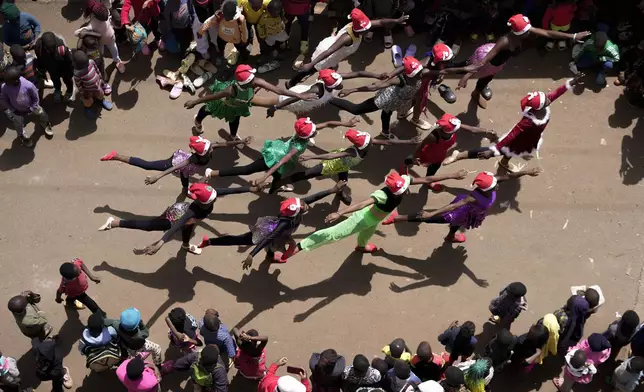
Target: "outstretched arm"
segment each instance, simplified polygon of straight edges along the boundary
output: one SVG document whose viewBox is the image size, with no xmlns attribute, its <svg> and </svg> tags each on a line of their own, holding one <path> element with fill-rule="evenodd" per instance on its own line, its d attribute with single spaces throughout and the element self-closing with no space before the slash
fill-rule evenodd
<svg viewBox="0 0 644 392">
<path fill-rule="evenodd" d="M 319 130 L 327 128 L 331 128 L 340 126 L 345 127 L 352 127 L 354 126 L 360 121 L 358 117 L 354 117 L 348 120 L 334 121 L 328 121 L 320 123 L 316 123 L 316 130 L 320 131 Z"/>
<path fill-rule="evenodd" d="M 147 176 L 145 180 L 145 184 L 147 185 L 151 185 L 155 183 L 162 178 L 173 172 L 181 169 L 185 167 L 190 163 L 189 159 L 185 159 L 185 160 L 174 166 L 165 170 L 157 175 L 151 176 Z"/>
<path fill-rule="evenodd" d="M 341 97 L 345 97 L 356 92 L 372 92 L 380 90 L 390 86 L 398 85 L 401 81 L 396 78 L 386 80 L 376 84 L 372 84 L 363 86 L 357 88 L 347 89 L 342 90 L 339 95 Z"/>
<path fill-rule="evenodd" d="M 312 70 L 314 66 L 331 55 L 340 49 L 344 46 L 348 46 L 352 41 L 351 37 L 347 34 L 343 35 L 337 39 L 331 47 L 323 52 L 318 56 L 314 58 L 307 64 L 303 65 L 300 69 L 304 71 L 308 71 Z"/>
<path fill-rule="evenodd" d="M 351 205 L 339 210 L 336 214 L 339 216 L 346 215 L 362 209 L 375 203 L 375 199 L 373 198 L 369 198 L 358 203 L 354 204 Z"/>
<path fill-rule="evenodd" d="M 572 34 L 538 28 L 533 26 L 529 31 L 538 36 L 550 39 L 570 39 L 576 41 L 582 40 L 591 35 L 591 33 L 587 31 Z"/>
<path fill-rule="evenodd" d="M 409 19 L 409 15 L 404 15 L 399 18 L 394 19 L 388 18 L 381 19 L 375 20 L 371 20 L 371 28 L 368 30 L 371 30 L 375 28 L 385 27 L 390 26 L 396 24 L 403 24 Z"/>
<path fill-rule="evenodd" d="M 440 175 L 429 176 L 416 178 L 411 178 L 411 185 L 417 185 L 428 184 L 447 180 L 452 179 L 462 179 L 466 178 L 468 174 L 466 170 L 459 170 L 458 172 Z"/>
<path fill-rule="evenodd" d="M 252 82 L 253 86 L 265 89 L 279 95 L 283 95 L 300 99 L 300 100 L 304 100 L 307 98 L 303 95 L 278 86 L 274 85 L 259 77 L 255 77 Z"/>
<path fill-rule="evenodd" d="M 377 73 L 366 71 L 355 71 L 357 72 L 352 72 L 344 73 L 340 74 L 343 80 L 345 80 L 357 78 L 370 78 L 379 79 L 383 80 L 389 78 L 388 74 L 386 73 Z"/>
<path fill-rule="evenodd" d="M 420 143 L 421 141 L 421 136 L 417 136 L 411 139 L 372 139 L 372 144 L 377 145 L 415 145 Z"/>
<path fill-rule="evenodd" d="M 533 169 L 524 170 L 516 172 L 510 172 L 504 175 L 499 175 L 495 176 L 497 180 L 499 183 L 513 179 L 519 178 L 524 176 L 527 175 L 535 177 L 542 173 L 542 169 L 540 168 L 531 168 Z"/>
<path fill-rule="evenodd" d="M 192 109 L 197 105 L 212 101 L 218 100 L 223 98 L 232 97 L 232 87 L 225 88 L 226 89 L 213 94 L 209 94 L 195 100 L 191 100 L 184 103 L 184 107 L 188 109 Z"/>
<path fill-rule="evenodd" d="M 424 211 L 420 214 L 420 218 L 424 219 L 428 219 L 434 216 L 441 215 L 446 213 L 457 209 L 465 205 L 473 203 L 476 201 L 472 196 L 467 196 L 467 197 L 455 203 L 449 204 L 442 207 L 436 210 L 430 212 Z"/>
<path fill-rule="evenodd" d="M 479 134 L 487 134 L 494 138 L 495 140 L 497 136 L 498 136 L 494 130 L 482 128 L 461 123 L 461 129 L 465 130 L 472 133 Z"/>
<path fill-rule="evenodd" d="M 299 151 L 293 147 L 283 158 L 270 168 L 260 180 L 253 181 L 253 184 L 260 184 L 265 182 L 268 177 L 272 175 L 281 167 L 292 159 Z"/>
</svg>

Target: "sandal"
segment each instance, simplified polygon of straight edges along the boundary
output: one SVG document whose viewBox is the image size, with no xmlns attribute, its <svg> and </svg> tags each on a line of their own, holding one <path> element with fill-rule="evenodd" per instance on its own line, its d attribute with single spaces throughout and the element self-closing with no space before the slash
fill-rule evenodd
<svg viewBox="0 0 644 392">
<path fill-rule="evenodd" d="M 63 385 L 65 389 L 71 389 L 73 386 L 73 381 L 71 377 L 69 368 L 65 366 L 63 366 L 65 373 L 63 376 Z"/>
<path fill-rule="evenodd" d="M 374 253 L 378 251 L 380 249 L 375 245 L 370 243 L 364 246 L 365 247 L 356 246 L 355 250 L 359 252 L 366 253 Z"/>
<path fill-rule="evenodd" d="M 401 47 L 397 45 L 393 45 L 391 48 L 392 60 L 394 67 L 398 67 L 402 66 L 402 57 L 403 59 L 402 51 Z"/>
<path fill-rule="evenodd" d="M 209 246 L 209 237 L 207 236 L 203 236 L 201 243 L 198 246 L 198 248 L 203 248 Z"/>
<path fill-rule="evenodd" d="M 464 234 L 460 233 L 455 233 L 453 237 L 449 238 L 450 237 L 445 237 L 445 242 L 458 243 L 462 243 L 466 242 L 466 237 Z"/>
<path fill-rule="evenodd" d="M 108 161 L 113 160 L 116 155 L 118 155 L 117 151 L 115 150 L 114 150 L 100 158 L 101 161 Z"/>
<path fill-rule="evenodd" d="M 161 88 L 164 88 L 168 86 L 172 86 L 174 83 L 175 82 L 165 76 L 157 75 L 155 79 L 159 84 Z"/>
<path fill-rule="evenodd" d="M 391 34 L 384 37 L 384 45 L 385 49 L 390 49 L 393 45 L 393 37 Z"/>
<path fill-rule="evenodd" d="M 107 231 L 111 229 L 112 227 L 112 223 L 115 219 L 112 217 L 108 217 L 108 218 L 104 224 L 98 228 L 98 231 Z"/>
<path fill-rule="evenodd" d="M 202 253 L 202 249 L 198 247 L 199 246 L 193 244 L 189 244 L 189 246 L 182 245 L 182 248 L 187 250 L 189 252 L 196 255 L 200 255 Z"/>
<path fill-rule="evenodd" d="M 286 185 L 284 185 L 279 188 L 278 187 L 278 192 L 293 192 L 294 190 L 294 186 L 290 184 Z"/>
</svg>

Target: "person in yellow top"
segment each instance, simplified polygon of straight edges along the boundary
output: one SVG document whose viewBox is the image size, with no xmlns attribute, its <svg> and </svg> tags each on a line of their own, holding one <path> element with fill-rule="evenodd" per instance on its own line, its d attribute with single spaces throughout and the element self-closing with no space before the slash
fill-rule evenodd
<svg viewBox="0 0 644 392">
<path fill-rule="evenodd" d="M 203 37 L 207 33 L 209 29 L 214 28 L 217 32 L 217 45 L 219 53 L 214 64 L 218 66 L 221 64 L 225 48 L 228 43 L 234 44 L 236 51 L 231 51 L 231 53 L 239 53 L 244 61 L 250 53 L 249 46 L 250 39 L 246 21 L 241 8 L 237 4 L 234 0 L 227 0 L 222 4 L 221 9 L 216 11 L 214 15 L 206 19 L 197 33 L 198 38 Z M 229 61 L 233 66 L 237 61 L 237 55 L 232 55 Z"/>
<path fill-rule="evenodd" d="M 249 33 L 249 43 L 253 43 L 254 38 L 253 31 L 251 26 L 256 26 L 259 21 L 261 17 L 265 12 L 271 0 L 237 0 L 237 4 L 242 10 L 242 12 L 246 20 L 248 33 Z"/>
<path fill-rule="evenodd" d="M 266 10 L 261 16 L 256 26 L 256 29 L 259 40 L 261 53 L 261 59 L 264 64 L 258 67 L 258 73 L 265 73 L 273 70 L 279 68 L 280 64 L 278 60 L 278 44 L 288 41 L 289 37 L 285 29 L 285 25 L 283 17 L 283 10 L 281 0 L 272 0 L 268 5 Z"/>
</svg>

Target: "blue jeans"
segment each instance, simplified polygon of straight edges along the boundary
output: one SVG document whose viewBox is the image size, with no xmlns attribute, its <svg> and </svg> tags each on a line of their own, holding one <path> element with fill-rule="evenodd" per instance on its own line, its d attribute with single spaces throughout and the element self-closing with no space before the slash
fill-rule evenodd
<svg viewBox="0 0 644 392">
<path fill-rule="evenodd" d="M 612 70 L 614 66 L 613 61 L 607 61 L 603 62 L 599 60 L 591 54 L 582 54 L 576 63 L 578 69 L 581 70 L 586 69 L 590 69 L 594 70 L 600 74 L 604 74 L 608 71 Z"/>
</svg>

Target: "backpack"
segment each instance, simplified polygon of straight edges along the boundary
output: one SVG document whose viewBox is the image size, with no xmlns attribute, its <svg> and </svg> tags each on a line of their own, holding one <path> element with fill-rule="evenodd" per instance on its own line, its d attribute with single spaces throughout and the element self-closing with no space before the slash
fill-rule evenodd
<svg viewBox="0 0 644 392">
<path fill-rule="evenodd" d="M 121 362 L 121 352 L 117 343 L 113 341 L 104 346 L 96 347 L 86 347 L 83 354 L 86 354 L 86 367 L 95 372 L 100 372 L 111 369 L 116 366 Z"/>
<path fill-rule="evenodd" d="M 192 364 L 190 368 L 191 376 L 192 380 L 198 385 L 202 387 L 209 388 L 214 385 L 214 380 L 212 372 L 205 369 L 200 363 L 201 353 L 199 353 L 196 361 Z M 215 369 L 223 366 L 218 362 Z"/>
</svg>

